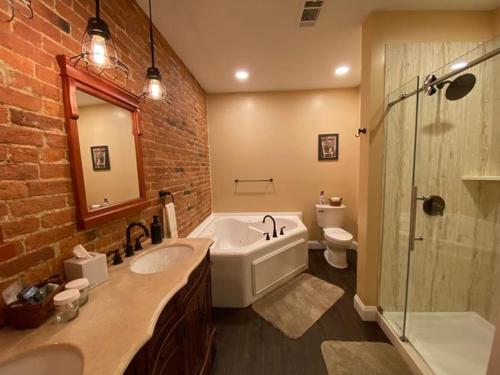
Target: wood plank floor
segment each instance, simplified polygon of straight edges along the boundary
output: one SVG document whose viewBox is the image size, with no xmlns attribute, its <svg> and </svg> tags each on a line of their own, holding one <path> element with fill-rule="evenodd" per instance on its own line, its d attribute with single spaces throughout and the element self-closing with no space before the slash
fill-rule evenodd
<svg viewBox="0 0 500 375">
<path fill-rule="evenodd" d="M 217 332 L 216 357 L 212 371 L 212 375 L 318 375 L 327 375 L 320 349 L 321 343 L 326 340 L 362 341 L 375 341 L 390 342 L 375 322 L 363 322 L 354 310 L 353 299 L 356 288 L 356 272 L 353 257 L 355 253 L 349 253 L 349 268 L 345 270 L 336 270 L 329 266 L 324 259 L 322 250 L 309 251 L 309 273 L 345 289 L 345 295 L 311 327 L 300 339 L 294 340 L 288 338 L 263 319 L 249 307 L 244 309 L 214 309 Z"/>
</svg>

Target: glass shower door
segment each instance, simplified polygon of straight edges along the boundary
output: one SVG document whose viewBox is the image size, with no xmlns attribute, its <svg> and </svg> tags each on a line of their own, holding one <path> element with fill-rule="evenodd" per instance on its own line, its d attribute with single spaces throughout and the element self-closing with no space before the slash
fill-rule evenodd
<svg viewBox="0 0 500 375">
<path fill-rule="evenodd" d="M 415 155 L 415 140 L 417 105 L 417 94 L 407 98 L 404 96 L 418 89 L 419 79 L 415 78 L 406 84 L 386 96 L 384 119 L 385 155 L 384 160 L 385 165 L 383 214 L 381 262 L 380 267 L 379 309 L 400 337 L 404 336 L 405 316 L 407 297 L 409 250 L 409 242 L 411 201 L 413 181 L 413 166 Z"/>
<path fill-rule="evenodd" d="M 414 233 L 415 240 L 410 247 L 409 271 L 405 336 L 436 374 L 485 374 L 488 363 L 500 302 L 500 93 L 500 54 L 453 76 L 426 92 L 419 93 L 417 137 L 415 160 Z M 449 73 L 460 64 L 464 65 L 490 50 L 492 46 L 486 45 L 442 68 L 434 74 L 439 77 Z"/>
</svg>

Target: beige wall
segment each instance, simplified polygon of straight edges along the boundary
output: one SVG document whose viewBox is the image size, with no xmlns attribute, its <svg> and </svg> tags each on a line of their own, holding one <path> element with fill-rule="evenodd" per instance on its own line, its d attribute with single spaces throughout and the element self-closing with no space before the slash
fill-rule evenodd
<svg viewBox="0 0 500 375">
<path fill-rule="evenodd" d="M 97 104 L 99 105 L 79 106 L 78 130 L 87 202 L 88 206 L 95 204 L 103 204 L 106 197 L 110 204 L 114 204 L 134 199 L 139 197 L 138 174 L 134 139 L 133 134 L 131 112 L 111 104 Z M 91 146 L 108 145 L 111 170 L 94 171 L 91 153 Z"/>
<path fill-rule="evenodd" d="M 355 234 L 356 228 L 358 163 L 359 139 L 354 137 L 359 124 L 359 89 L 330 90 L 208 95 L 209 136 L 211 160 L 214 212 L 277 211 L 301 211 L 304 215 L 304 221 L 310 232 L 310 238 L 317 239 L 320 233 L 316 223 L 314 205 L 318 200 L 320 191 L 325 190 L 327 196 L 342 196 L 348 208 L 345 228 Z M 339 161 L 317 161 L 317 136 L 322 133 L 339 133 Z M 260 179 L 274 177 L 274 184 L 262 183 L 240 184 L 235 191 L 234 179 Z"/>
<path fill-rule="evenodd" d="M 493 11 L 494 33 L 495 37 L 496 36 L 500 35 L 500 7 Z"/>
<path fill-rule="evenodd" d="M 358 235 L 359 243 L 357 277 L 357 293 L 366 305 L 377 305 L 378 276 L 380 249 L 380 236 L 383 164 L 383 141 L 382 116 L 384 93 L 384 53 L 386 43 L 449 41 L 483 41 L 493 37 L 493 12 L 376 12 L 371 14 L 363 24 L 362 59 L 361 111 L 360 116 L 361 126 L 369 129 L 368 136 L 361 139 L 359 178 L 358 221 Z"/>
</svg>

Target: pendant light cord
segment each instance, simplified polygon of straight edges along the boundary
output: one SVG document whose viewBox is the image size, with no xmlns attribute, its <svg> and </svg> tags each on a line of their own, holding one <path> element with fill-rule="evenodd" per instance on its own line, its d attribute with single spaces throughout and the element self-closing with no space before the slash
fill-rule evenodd
<svg viewBox="0 0 500 375">
<path fill-rule="evenodd" d="M 96 18 L 99 19 L 100 19 L 100 0 L 96 0 Z"/>
<path fill-rule="evenodd" d="M 152 67 L 155 68 L 155 53 L 154 49 L 153 30 L 152 15 L 152 11 L 151 0 L 149 0 L 149 17 L 150 37 L 150 41 L 151 53 L 152 63 Z"/>
</svg>

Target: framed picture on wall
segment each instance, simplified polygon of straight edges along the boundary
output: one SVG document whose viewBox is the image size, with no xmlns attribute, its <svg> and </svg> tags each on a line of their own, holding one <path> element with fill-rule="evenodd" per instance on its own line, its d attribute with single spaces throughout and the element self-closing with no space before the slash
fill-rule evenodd
<svg viewBox="0 0 500 375">
<path fill-rule="evenodd" d="M 329 160 L 338 160 L 339 144 L 339 134 L 320 134 L 318 137 L 318 160 L 322 161 Z"/>
<path fill-rule="evenodd" d="M 94 171 L 101 171 L 110 170 L 110 165 L 109 150 L 107 145 L 100 146 L 92 146 L 91 149 L 93 168 Z"/>
</svg>

